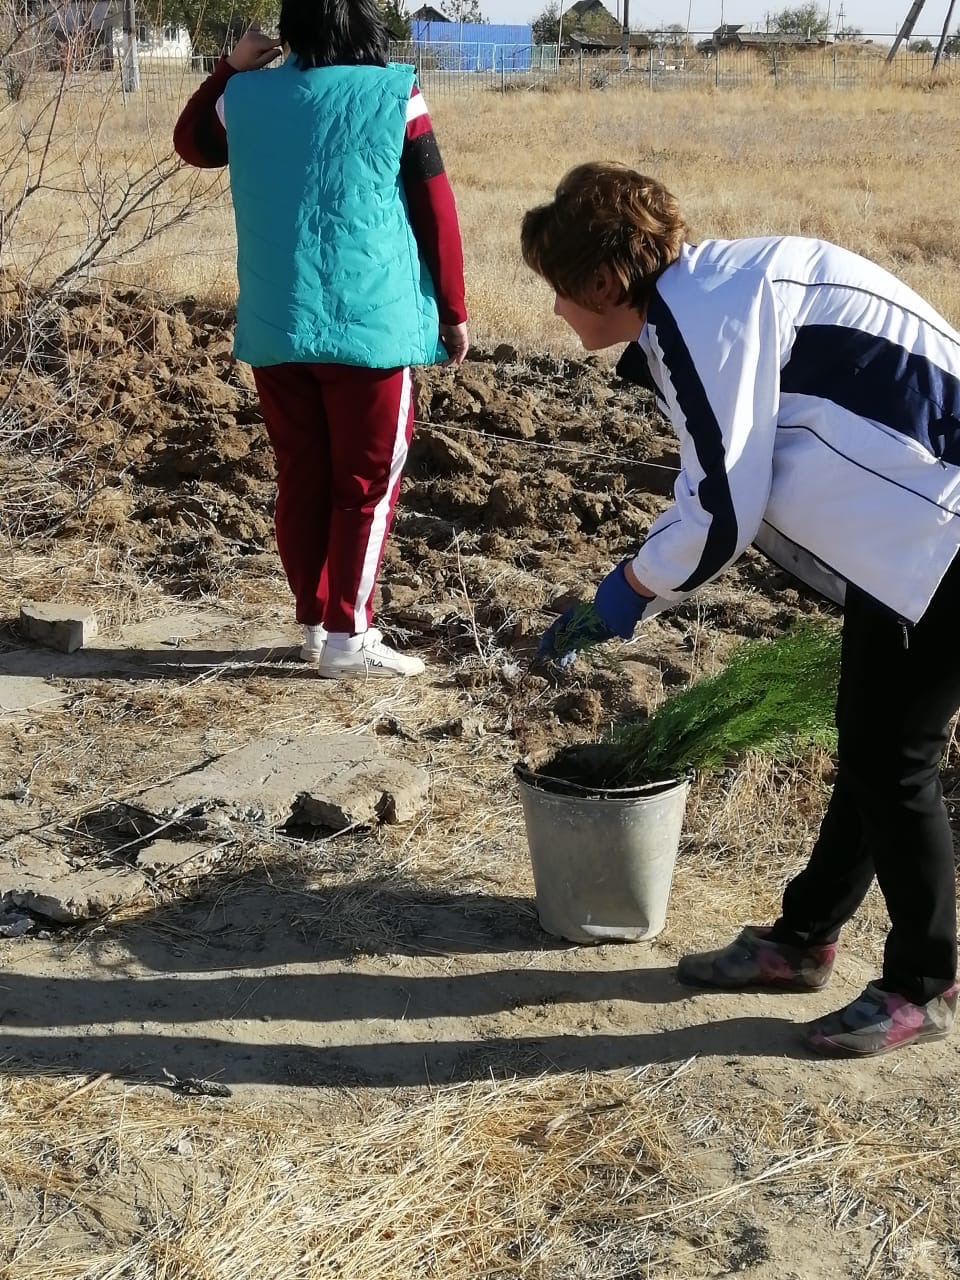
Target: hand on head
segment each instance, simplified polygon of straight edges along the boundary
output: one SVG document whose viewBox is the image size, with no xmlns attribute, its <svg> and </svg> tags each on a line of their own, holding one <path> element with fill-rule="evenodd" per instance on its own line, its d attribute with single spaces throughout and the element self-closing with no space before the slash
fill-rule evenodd
<svg viewBox="0 0 960 1280">
<path fill-rule="evenodd" d="M 252 28 L 244 33 L 226 60 L 236 71 L 243 71 L 265 67 L 282 54 L 282 47 L 277 39 Z"/>
</svg>

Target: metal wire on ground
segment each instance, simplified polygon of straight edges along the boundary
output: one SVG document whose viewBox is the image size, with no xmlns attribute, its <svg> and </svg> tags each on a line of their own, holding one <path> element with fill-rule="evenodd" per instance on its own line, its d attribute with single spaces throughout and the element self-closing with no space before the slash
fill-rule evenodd
<svg viewBox="0 0 960 1280">
<path fill-rule="evenodd" d="M 472 428 L 414 420 L 415 427 L 446 433 L 471 435 L 479 437 L 489 442 L 507 443 L 541 450 L 567 453 L 581 457 L 597 459 L 615 465 L 630 464 L 662 470 L 678 475 L 682 468 L 621 455 L 612 455 L 571 445 L 559 445 L 509 436 L 498 435 Z"/>
</svg>

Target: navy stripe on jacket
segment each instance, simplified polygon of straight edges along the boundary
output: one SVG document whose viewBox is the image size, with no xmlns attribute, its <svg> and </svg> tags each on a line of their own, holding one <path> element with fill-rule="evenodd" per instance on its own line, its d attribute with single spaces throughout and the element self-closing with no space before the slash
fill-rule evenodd
<svg viewBox="0 0 960 1280">
<path fill-rule="evenodd" d="M 693 441 L 700 466 L 704 473 L 697 490 L 700 506 L 712 518 L 699 563 L 685 581 L 676 587 L 676 591 L 693 592 L 721 571 L 737 553 L 738 525 L 726 469 L 723 434 L 686 344 L 674 317 L 660 296 L 654 293 L 649 304 L 647 321 L 654 331 L 684 419 L 684 424 Z"/>
<path fill-rule="evenodd" d="M 952 465 L 960 464 L 960 380 L 917 353 L 911 353 L 893 341 L 849 327 L 811 324 L 798 330 L 790 358 L 781 374 L 781 392 L 826 399 L 854 415 L 877 422 L 915 440 L 932 455 Z"/>
</svg>

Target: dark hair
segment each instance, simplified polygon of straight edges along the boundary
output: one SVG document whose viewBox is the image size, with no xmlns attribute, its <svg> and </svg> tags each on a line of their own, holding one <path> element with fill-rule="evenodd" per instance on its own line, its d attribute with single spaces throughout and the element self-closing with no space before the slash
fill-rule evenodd
<svg viewBox="0 0 960 1280">
<path fill-rule="evenodd" d="M 282 0 L 279 21 L 279 36 L 282 43 L 288 45 L 298 66 L 303 69 L 336 65 L 365 65 L 386 66 L 388 59 L 388 35 L 377 0 Z"/>
<path fill-rule="evenodd" d="M 590 306 L 591 286 L 600 265 L 610 269 L 620 284 L 621 300 L 636 308 L 645 304 L 659 274 L 677 259 L 688 232 L 675 197 L 658 181 L 615 162 L 590 162 L 573 168 L 562 180 L 551 203 L 530 210 L 522 220 L 521 247 L 525 263 L 548 281 L 557 293 L 582 305 Z"/>
</svg>

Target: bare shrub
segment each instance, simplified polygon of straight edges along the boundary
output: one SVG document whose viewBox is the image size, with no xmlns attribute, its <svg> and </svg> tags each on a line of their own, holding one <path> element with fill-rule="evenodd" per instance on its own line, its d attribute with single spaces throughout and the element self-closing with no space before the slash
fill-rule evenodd
<svg viewBox="0 0 960 1280">
<path fill-rule="evenodd" d="M 7 49 L 0 57 L 7 78 L 18 74 L 17 65 L 32 69 L 0 108 L 0 258 L 5 266 L 0 288 L 0 449 L 4 460 L 0 477 L 6 491 L 2 529 L 17 538 L 54 528 L 96 494 L 95 467 L 76 415 L 85 367 L 99 354 L 94 343 L 71 353 L 66 336 L 69 297 L 79 285 L 87 287 L 166 233 L 178 228 L 204 208 L 219 183 L 199 171 L 183 169 L 168 140 L 161 146 L 155 132 L 132 106 L 123 107 L 117 79 L 96 70 L 79 72 L 69 60 L 55 70 L 41 69 L 25 57 L 43 48 L 42 31 L 14 26 L 12 3 L 5 10 Z"/>
</svg>

